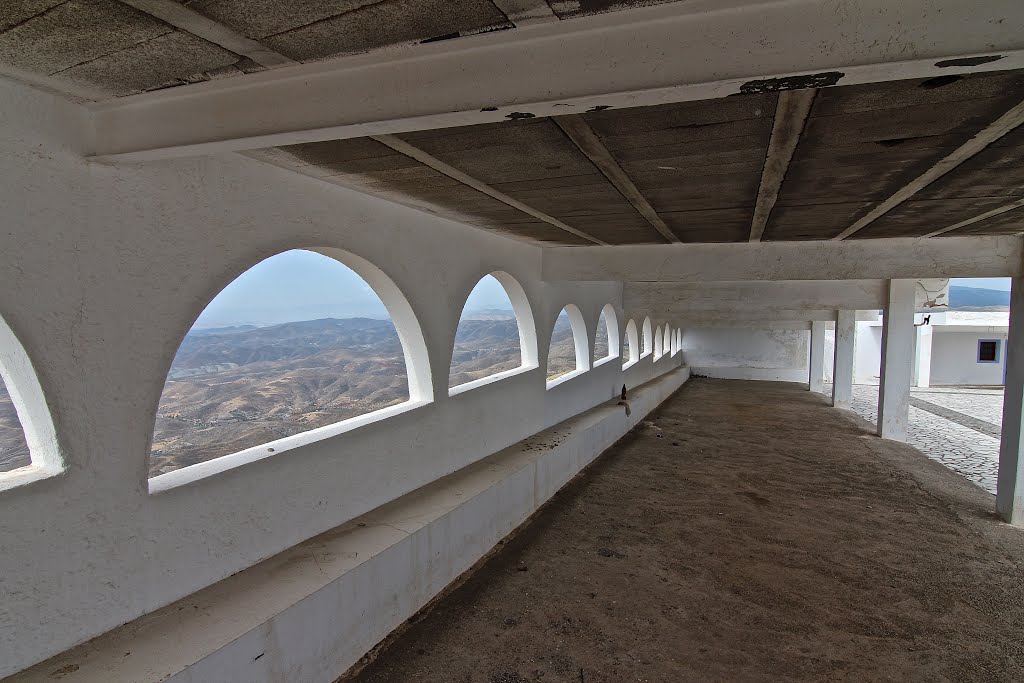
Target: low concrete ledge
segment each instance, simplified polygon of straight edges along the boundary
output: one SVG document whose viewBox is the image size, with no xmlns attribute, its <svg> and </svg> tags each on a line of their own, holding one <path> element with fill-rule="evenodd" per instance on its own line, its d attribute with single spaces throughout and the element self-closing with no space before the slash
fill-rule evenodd
<svg viewBox="0 0 1024 683">
<path fill-rule="evenodd" d="M 591 409 L 335 529 L 311 539 L 190 596 L 6 679 L 10 682 L 44 681 L 149 683 L 154 681 L 240 683 L 277 682 L 330 683 L 517 527 L 573 477 L 688 380 L 689 370 L 683 366 L 630 391 L 630 416 L 615 400 Z"/>
</svg>

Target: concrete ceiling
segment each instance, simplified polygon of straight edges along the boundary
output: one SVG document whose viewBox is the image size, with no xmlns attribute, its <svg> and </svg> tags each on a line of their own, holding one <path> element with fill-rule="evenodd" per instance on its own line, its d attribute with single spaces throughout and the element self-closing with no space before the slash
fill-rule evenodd
<svg viewBox="0 0 1024 683">
<path fill-rule="evenodd" d="M 778 138 L 784 137 L 782 100 L 794 91 L 758 92 L 711 100 L 590 112 L 575 116 L 513 119 L 506 122 L 294 145 L 252 154 L 286 167 L 512 236 L 561 244 L 632 244 L 680 242 L 744 242 L 752 238 L 752 223 L 759 200 L 767 217 L 760 240 L 775 241 L 924 236 L 1024 201 L 1024 130 L 1001 118 L 1024 100 L 1024 71 L 1001 72 L 821 88 L 802 95 L 810 105 L 789 135 L 793 144 L 777 168 L 777 187 L 766 200 L 763 186 L 770 181 L 766 159 L 778 155 Z M 1024 207 L 1018 206 L 943 234 L 1000 234 L 1024 232 Z M 872 220 L 872 212 L 937 167 L 947 171 Z M 959 165 L 942 166 L 951 154 Z M 990 145 L 977 142 L 993 136 Z"/>
<path fill-rule="evenodd" d="M 224 0 L 6 0 L 0 4 L 0 72 L 82 100 L 93 101 L 246 74 L 276 66 L 321 60 L 399 45 L 446 40 L 546 21 L 556 21 L 643 5 L 661 4 L 650 0 L 576 0 L 569 2 L 532 0 Z"/>
<path fill-rule="evenodd" d="M 913 80 L 850 81 L 856 66 L 806 75 L 744 80 L 730 96 L 626 108 L 612 99 L 575 109 L 561 100 L 510 111 L 507 103 L 531 100 L 492 94 L 503 107 L 475 105 L 469 111 L 505 121 L 332 140 L 252 150 L 275 142 L 242 147 L 246 154 L 283 167 L 513 237 L 549 244 L 599 245 L 808 240 L 1024 233 L 1024 130 L 1024 72 L 1017 70 L 983 73 L 961 71 L 1012 58 L 1002 54 L 932 62 L 930 77 Z M 245 76 L 279 67 L 401 46 L 479 36 L 457 45 L 501 42 L 497 36 L 524 36 L 521 57 L 550 43 L 549 27 L 585 25 L 602 19 L 562 20 L 662 3 L 648 0 L 293 0 L 12 0 L 0 4 L 0 73 L 103 107 L 134 101 L 134 111 L 160 104 L 119 97 L 156 90 L 149 99 L 190 91 L 174 87 L 218 79 L 276 87 L 267 78 L 323 65 Z M 674 31 L 721 18 L 697 7 L 693 16 L 643 17 L 642 41 L 625 43 L 631 58 L 658 40 L 694 44 Z M 121 125 L 123 111 L 108 115 L 116 129 L 150 134 L 176 122 L 172 101 L 168 113 L 141 126 Z M 297 115 L 312 112 L 308 120 L 282 130 L 329 129 L 304 89 Z M 615 27 L 603 24 L 580 31 L 579 40 L 611 45 Z M 659 64 L 640 70 L 642 87 L 657 89 L 648 76 L 666 62 L 658 48 Z M 231 118 L 215 107 L 216 138 Z M 617 81 L 608 91 L 621 94 L 637 89 Z M 751 25 L 773 15 L 755 12 L 750 2 Z M 716 55 L 700 47 L 700 58 L 718 64 Z M 608 14 L 608 21 L 621 22 L 632 13 Z M 208 98 L 218 96 L 209 86 L 195 86 Z M 665 3 L 656 13 L 690 3 Z M 736 31 L 722 25 L 723 41 Z M 241 132 L 261 129 L 243 121 Z M 513 62 L 497 60 L 506 73 Z M 232 116 L 246 118 L 240 104 Z M 346 100 L 341 108 L 360 110 Z"/>
</svg>

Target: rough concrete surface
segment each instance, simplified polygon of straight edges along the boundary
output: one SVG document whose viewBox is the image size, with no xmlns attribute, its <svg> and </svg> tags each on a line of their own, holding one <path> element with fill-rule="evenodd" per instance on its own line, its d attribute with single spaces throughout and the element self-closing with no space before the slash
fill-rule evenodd
<svg viewBox="0 0 1024 683">
<path fill-rule="evenodd" d="M 1022 532 L 998 523 L 989 512 L 993 498 L 909 447 L 872 436 L 863 421 L 830 408 L 824 399 L 795 384 L 695 379 L 558 495 L 478 570 L 380 651 L 375 660 L 348 680 L 363 683 L 410 681 L 513 683 L 549 681 L 954 680 L 1012 681 L 1024 678 L 1024 601 Z"/>
</svg>

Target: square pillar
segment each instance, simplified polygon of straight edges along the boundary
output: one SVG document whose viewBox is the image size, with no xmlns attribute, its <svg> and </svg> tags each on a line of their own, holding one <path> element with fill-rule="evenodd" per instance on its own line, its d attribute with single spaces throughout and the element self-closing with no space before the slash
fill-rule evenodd
<svg viewBox="0 0 1024 683">
<path fill-rule="evenodd" d="M 883 316 L 881 363 L 877 426 L 878 434 L 883 438 L 906 441 L 909 415 L 909 402 L 912 377 L 913 349 L 915 336 L 914 317 L 915 295 L 915 280 L 891 280 Z"/>
<path fill-rule="evenodd" d="M 826 325 L 825 321 L 811 321 L 809 372 L 809 390 L 813 392 L 822 393 L 824 389 L 823 373 L 824 369 L 824 354 L 825 332 Z"/>
<path fill-rule="evenodd" d="M 915 384 L 917 387 L 926 388 L 930 386 L 930 373 L 932 346 L 932 335 L 933 331 L 931 326 L 927 324 L 923 324 L 916 328 L 915 363 L 914 368 Z"/>
<path fill-rule="evenodd" d="M 850 409 L 852 405 L 852 390 L 854 375 L 855 343 L 856 331 L 856 311 L 847 311 L 841 310 L 836 312 L 836 321 L 833 372 L 833 387 L 832 404 L 837 408 Z"/>
<path fill-rule="evenodd" d="M 1020 434 L 1024 415 L 1024 277 L 1013 277 L 1011 287 L 1009 335 L 1005 347 L 1005 384 L 1002 427 L 997 481 L 996 512 L 1007 522 L 1017 525 L 1024 525 L 1024 440 Z"/>
</svg>

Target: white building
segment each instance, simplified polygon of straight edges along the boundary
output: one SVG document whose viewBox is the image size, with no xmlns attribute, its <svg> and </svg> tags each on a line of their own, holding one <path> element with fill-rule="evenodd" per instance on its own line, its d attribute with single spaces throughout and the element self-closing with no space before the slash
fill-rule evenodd
<svg viewBox="0 0 1024 683">
<path fill-rule="evenodd" d="M 1005 350 L 1009 326 L 1009 313 L 1005 311 L 951 311 L 915 314 L 916 335 L 915 342 L 914 384 L 919 387 L 957 385 L 1001 385 L 1005 382 L 1006 360 Z M 880 375 L 882 322 L 880 313 L 871 320 L 857 321 L 855 382 L 861 384 L 878 384 Z M 833 349 L 832 332 L 826 332 L 826 377 L 831 371 L 831 362 L 828 358 Z"/>
</svg>

